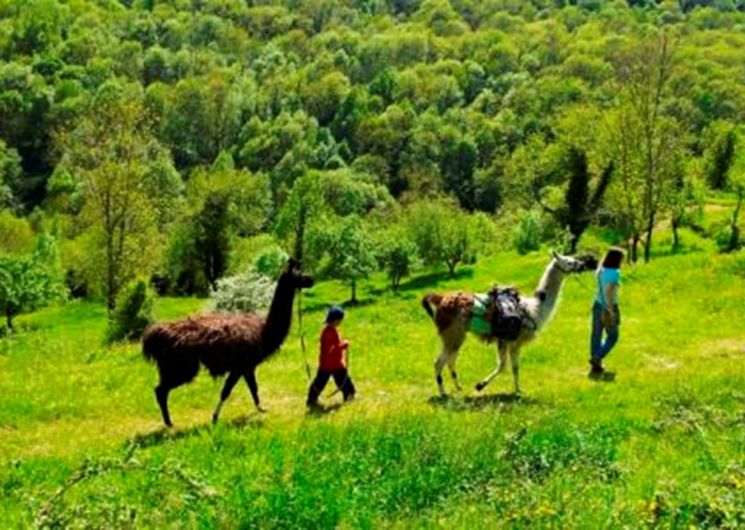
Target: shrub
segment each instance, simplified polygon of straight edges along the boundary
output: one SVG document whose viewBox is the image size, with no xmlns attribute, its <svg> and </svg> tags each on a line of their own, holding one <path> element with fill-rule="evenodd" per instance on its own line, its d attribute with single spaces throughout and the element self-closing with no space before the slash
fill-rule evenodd
<svg viewBox="0 0 745 530">
<path fill-rule="evenodd" d="M 532 211 L 522 217 L 514 235 L 513 242 L 515 248 L 519 254 L 523 255 L 539 249 L 541 240 L 541 234 L 542 228 L 539 216 L 536 212 Z"/>
<path fill-rule="evenodd" d="M 123 340 L 134 340 L 140 338 L 146 329 L 154 320 L 152 316 L 153 295 L 145 280 L 140 279 L 129 283 L 119 295 L 116 306 L 109 325 L 107 340 L 111 342 Z"/>
<path fill-rule="evenodd" d="M 218 280 L 216 289 L 212 295 L 216 310 L 223 312 L 241 312 L 248 313 L 264 311 L 269 307 L 275 290 L 275 284 L 270 278 L 256 272 L 252 272 L 247 274 L 229 277 Z"/>
<path fill-rule="evenodd" d="M 287 253 L 279 246 L 273 245 L 262 250 L 255 259 L 254 266 L 257 272 L 269 278 L 274 280 L 278 279 L 284 266 L 288 259 Z"/>
<path fill-rule="evenodd" d="M 66 292 L 62 283 L 57 254 L 56 243 L 53 237 L 48 235 L 42 235 L 38 240 L 35 248 L 32 254 L 19 256 L 0 256 L 0 315 L 5 317 L 7 327 L 12 331 L 14 317 L 22 313 L 35 310 L 54 302 L 65 298 Z"/>
</svg>

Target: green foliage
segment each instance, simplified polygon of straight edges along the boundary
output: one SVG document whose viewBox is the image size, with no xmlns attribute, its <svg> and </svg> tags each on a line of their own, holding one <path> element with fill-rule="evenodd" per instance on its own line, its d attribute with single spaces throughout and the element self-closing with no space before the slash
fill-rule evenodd
<svg viewBox="0 0 745 530">
<path fill-rule="evenodd" d="M 30 252 L 33 244 L 33 232 L 28 222 L 24 219 L 15 217 L 9 210 L 0 210 L 0 255 L 4 253 L 26 253 Z"/>
<path fill-rule="evenodd" d="M 307 232 L 313 228 L 313 223 L 321 216 L 324 202 L 322 182 L 320 174 L 316 172 L 308 172 L 296 180 L 286 201 L 279 213 L 275 227 L 275 234 L 287 242 L 289 248 L 293 249 L 292 254 L 297 260 L 302 262 L 306 245 L 305 237 Z"/>
<path fill-rule="evenodd" d="M 111 343 L 124 340 L 129 341 L 137 340 L 141 337 L 148 325 L 154 323 L 153 306 L 154 295 L 145 280 L 139 279 L 129 283 L 119 294 L 115 310 L 111 316 L 107 333 L 107 341 Z"/>
<path fill-rule="evenodd" d="M 256 257 L 254 262 L 254 266 L 257 272 L 271 279 L 276 281 L 279 277 L 289 257 L 283 249 L 277 245 L 273 245 L 263 249 Z"/>
<path fill-rule="evenodd" d="M 540 215 L 536 212 L 532 210 L 525 213 L 520 220 L 519 224 L 516 228 L 513 235 L 513 244 L 518 253 L 522 255 L 539 249 L 541 242 L 543 230 Z"/>
<path fill-rule="evenodd" d="M 132 88 L 111 83 L 101 87 L 97 93 L 92 114 L 81 118 L 73 126 L 58 137 L 58 144 L 63 153 L 62 167 L 77 175 L 82 181 L 84 203 L 78 220 L 83 228 L 91 233 L 88 250 L 90 254 L 89 269 L 104 293 L 109 311 L 114 309 L 118 293 L 124 284 L 140 273 L 148 273 L 153 270 L 160 248 L 156 211 L 152 202 L 157 191 L 150 187 L 146 178 L 151 151 L 155 141 L 149 133 L 141 104 Z"/>
<path fill-rule="evenodd" d="M 22 173 L 21 160 L 16 150 L 8 147 L 4 141 L 0 138 L 0 208 L 5 208 L 17 206 L 15 196 L 20 190 L 20 186 Z"/>
<path fill-rule="evenodd" d="M 65 294 L 60 274 L 55 240 L 50 236 L 41 236 L 38 240 L 33 253 L 16 257 L 0 255 L 0 313 L 5 317 L 8 328 L 13 329 L 13 321 L 16 316 L 22 313 L 32 311 L 58 300 L 63 299 Z"/>
<path fill-rule="evenodd" d="M 405 220 L 409 237 L 417 245 L 418 253 L 427 264 L 446 264 L 451 278 L 455 273 L 458 264 L 470 263 L 475 260 L 475 251 L 469 216 L 450 201 L 444 200 L 429 200 L 412 204 L 407 210 Z"/>
<path fill-rule="evenodd" d="M 381 267 L 386 273 L 390 282 L 391 289 L 395 292 L 399 289 L 402 279 L 410 275 L 417 263 L 418 259 L 416 246 L 408 237 L 404 230 L 398 229 L 394 229 L 387 232 L 378 243 L 377 254 Z"/>
<path fill-rule="evenodd" d="M 324 246 L 328 261 L 325 270 L 329 277 L 339 279 L 351 286 L 351 295 L 350 302 L 357 303 L 357 283 L 362 280 L 367 279 L 376 268 L 376 261 L 374 243 L 368 231 L 358 216 L 353 215 L 340 219 L 334 219 L 328 229 L 327 233 L 322 235 L 322 242 L 317 243 Z"/>
<path fill-rule="evenodd" d="M 735 146 L 736 140 L 734 127 L 728 123 L 717 122 L 712 124 L 708 133 L 710 142 L 705 153 L 706 166 L 705 168 L 707 181 L 712 188 L 721 190 L 726 187 L 727 181 L 727 175 L 734 160 Z"/>
</svg>

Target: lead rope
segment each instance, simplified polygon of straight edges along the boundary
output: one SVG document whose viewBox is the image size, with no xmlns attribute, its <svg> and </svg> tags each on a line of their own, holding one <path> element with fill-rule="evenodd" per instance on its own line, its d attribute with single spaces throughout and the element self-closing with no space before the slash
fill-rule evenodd
<svg viewBox="0 0 745 530">
<path fill-rule="evenodd" d="M 311 380 L 311 369 L 309 364 L 307 360 L 306 347 L 304 337 L 303 327 L 302 322 L 302 289 L 298 289 L 298 302 L 297 306 L 298 316 L 298 322 L 300 338 L 301 349 L 304 363 L 307 380 Z"/>
</svg>

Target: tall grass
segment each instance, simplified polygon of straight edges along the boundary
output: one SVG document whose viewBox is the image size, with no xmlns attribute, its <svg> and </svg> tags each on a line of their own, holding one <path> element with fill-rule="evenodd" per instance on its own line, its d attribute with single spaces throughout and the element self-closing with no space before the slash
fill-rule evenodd
<svg viewBox="0 0 745 530">
<path fill-rule="evenodd" d="M 455 289 L 485 291 L 493 282 L 513 283 L 523 290 L 532 290 L 548 258 L 543 251 L 522 256 L 506 253 L 485 258 L 450 281 L 444 271 L 422 274 L 402 284 L 400 294 L 390 294 L 381 275 L 361 289 L 361 306 L 350 309 L 340 332 L 352 341 L 351 368 L 360 399 L 323 415 L 306 415 L 303 405 L 307 383 L 296 327 L 279 355 L 258 371 L 260 391 L 270 413 L 255 415 L 246 388 L 237 386 L 217 427 L 207 423 L 221 384 L 204 375 L 171 395 L 176 429 L 164 432 L 152 392 L 157 372 L 142 359 L 137 345 L 104 346 L 106 316 L 101 306 L 79 302 L 19 318 L 23 332 L 0 340 L 0 518 L 4 526 L 325 528 L 332 527 L 529 527 L 562 528 L 723 526 L 734 528 L 745 523 L 745 343 L 741 255 L 720 256 L 702 245 L 679 255 L 658 256 L 651 264 L 625 270 L 622 291 L 623 323 L 621 341 L 606 363 L 618 373 L 614 383 L 599 383 L 586 378 L 590 304 L 595 286 L 591 276 L 567 281 L 556 317 L 537 341 L 524 350 L 521 374 L 525 397 L 512 399 L 510 376 L 498 378 L 484 397 L 469 389 L 446 400 L 435 399 L 432 362 L 438 347 L 436 333 L 417 302 L 425 291 Z M 340 283 L 322 282 L 304 296 L 308 362 L 315 363 L 317 335 L 326 304 L 344 300 L 348 290 Z M 495 350 L 469 338 L 461 352 L 459 374 L 463 383 L 475 383 L 494 366 Z M 202 300 L 160 299 L 154 308 L 159 319 L 174 318 L 201 310 Z"/>
</svg>

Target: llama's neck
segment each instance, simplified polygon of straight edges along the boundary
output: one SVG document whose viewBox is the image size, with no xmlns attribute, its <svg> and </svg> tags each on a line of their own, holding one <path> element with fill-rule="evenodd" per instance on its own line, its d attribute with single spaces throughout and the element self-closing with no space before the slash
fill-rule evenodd
<svg viewBox="0 0 745 530">
<path fill-rule="evenodd" d="M 295 290 L 288 280 L 284 276 L 279 279 L 262 334 L 262 358 L 264 359 L 277 351 L 288 335 L 292 317 L 292 312 Z"/>
<path fill-rule="evenodd" d="M 536 324 L 539 329 L 545 325 L 551 318 L 556 308 L 563 283 L 566 274 L 560 268 L 554 258 L 546 269 L 542 277 L 536 290 L 535 295 L 537 301 Z"/>
</svg>

